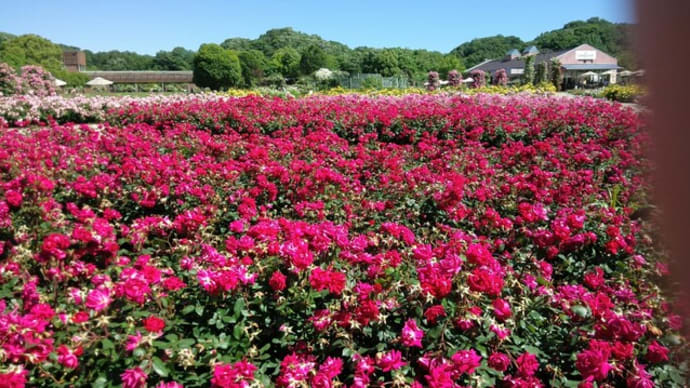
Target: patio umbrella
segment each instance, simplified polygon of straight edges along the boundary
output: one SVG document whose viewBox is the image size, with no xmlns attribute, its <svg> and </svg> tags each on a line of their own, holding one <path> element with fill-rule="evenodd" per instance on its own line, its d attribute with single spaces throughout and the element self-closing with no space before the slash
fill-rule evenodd
<svg viewBox="0 0 690 388">
<path fill-rule="evenodd" d="M 474 82 L 474 79 L 471 77 L 469 77 L 465 79 L 464 78 L 463 83 L 469 83 Z"/>
<path fill-rule="evenodd" d="M 627 77 L 633 75 L 633 72 L 628 70 L 625 70 L 621 72 L 618 74 L 622 77 Z"/>
<path fill-rule="evenodd" d="M 65 86 L 67 84 L 66 82 L 59 79 L 55 79 L 55 86 L 60 87 Z"/>
<path fill-rule="evenodd" d="M 87 82 L 86 85 L 91 86 L 108 86 L 113 84 L 113 82 L 108 80 L 101 77 L 97 77 Z"/>
</svg>

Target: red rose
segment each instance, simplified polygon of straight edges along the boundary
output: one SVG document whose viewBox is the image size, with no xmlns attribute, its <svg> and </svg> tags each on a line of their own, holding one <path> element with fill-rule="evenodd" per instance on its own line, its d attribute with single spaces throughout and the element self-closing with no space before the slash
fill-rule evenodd
<svg viewBox="0 0 690 388">
<path fill-rule="evenodd" d="M 503 278 L 490 270 L 483 268 L 477 268 L 472 272 L 468 278 L 468 282 L 472 291 L 485 293 L 491 296 L 499 296 L 503 287 Z"/>
<path fill-rule="evenodd" d="M 668 360 L 668 349 L 660 344 L 656 341 L 652 341 L 649 345 L 647 350 L 646 359 L 653 363 L 659 363 Z"/>
<path fill-rule="evenodd" d="M 539 363 L 535 355 L 526 352 L 517 358 L 516 362 L 517 366 L 518 374 L 523 377 L 532 376 L 535 374 L 539 367 Z"/>
<path fill-rule="evenodd" d="M 76 313 L 75 313 L 72 318 L 72 322 L 77 323 L 82 323 L 88 321 L 89 317 L 88 313 L 84 312 L 85 311 L 81 311 Z"/>
<path fill-rule="evenodd" d="M 275 271 L 269 280 L 269 284 L 271 288 L 275 291 L 281 291 L 285 289 L 286 287 L 286 276 L 281 273 L 280 271 Z"/>
<path fill-rule="evenodd" d="M 12 207 L 16 208 L 21 206 L 23 199 L 22 195 L 19 191 L 13 190 L 8 190 L 5 194 L 5 198 L 7 203 Z"/>
<path fill-rule="evenodd" d="M 503 299 L 496 299 L 492 302 L 494 309 L 494 314 L 498 320 L 503 321 L 511 317 L 512 315 L 509 303 Z"/>
<path fill-rule="evenodd" d="M 508 356 L 503 353 L 496 352 L 491 354 L 488 360 L 488 365 L 492 368 L 498 371 L 503 372 L 508 368 L 510 364 L 510 360 Z"/>
<path fill-rule="evenodd" d="M 587 378 L 591 377 L 597 381 L 605 380 L 612 367 L 608 362 L 608 359 L 610 355 L 610 349 L 609 345 L 602 341 L 592 341 L 590 344 L 590 349 L 583 351 L 577 355 L 576 367 L 583 377 Z"/>
<path fill-rule="evenodd" d="M 428 322 L 432 324 L 436 323 L 438 318 L 440 317 L 444 317 L 446 316 L 446 312 L 443 306 L 441 305 L 430 306 L 425 312 L 424 315 Z"/>
<path fill-rule="evenodd" d="M 144 325 L 146 330 L 153 333 L 158 333 L 162 332 L 165 327 L 165 321 L 157 317 L 153 316 L 150 316 L 144 320 Z"/>
</svg>

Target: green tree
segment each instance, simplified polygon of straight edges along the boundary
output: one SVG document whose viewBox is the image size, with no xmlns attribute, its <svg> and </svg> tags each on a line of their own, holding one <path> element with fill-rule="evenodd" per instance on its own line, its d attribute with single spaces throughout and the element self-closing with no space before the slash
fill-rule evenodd
<svg viewBox="0 0 690 388">
<path fill-rule="evenodd" d="M 193 64 L 194 52 L 181 47 L 176 47 L 171 51 L 159 51 L 153 59 L 153 66 L 158 70 L 167 70 L 171 71 L 186 70 L 191 70 Z"/>
<path fill-rule="evenodd" d="M 452 70 L 456 70 L 460 72 L 464 71 L 464 67 L 462 62 L 460 58 L 453 54 L 449 54 L 444 56 L 440 63 L 438 67 L 438 71 L 440 75 L 445 76 Z"/>
<path fill-rule="evenodd" d="M 568 49 L 584 43 L 589 44 L 611 55 L 618 57 L 627 64 L 632 58 L 630 49 L 633 25 L 624 23 L 613 23 L 596 17 L 583 21 L 575 21 L 565 24 L 563 28 L 545 32 L 541 34 L 531 42 L 542 50 L 553 51 Z"/>
<path fill-rule="evenodd" d="M 51 72 L 57 72 L 63 68 L 62 55 L 62 51 L 60 47 L 48 40 L 37 35 L 29 34 L 3 41 L 0 45 L 0 62 L 4 62 L 17 69 L 25 65 L 38 65 Z"/>
<path fill-rule="evenodd" d="M 396 48 L 394 51 L 396 55 L 397 59 L 397 66 L 399 70 L 400 74 L 404 75 L 409 78 L 414 78 L 415 75 L 420 72 L 420 70 L 411 51 L 406 49 Z"/>
<path fill-rule="evenodd" d="M 465 64 L 470 67 L 480 63 L 487 59 L 498 59 L 503 57 L 508 50 L 513 49 L 521 50 L 525 47 L 525 43 L 519 38 L 515 36 L 510 36 L 496 35 L 496 36 L 474 39 L 472 41 L 464 43 L 452 50 L 451 53 L 458 56 L 463 59 Z"/>
<path fill-rule="evenodd" d="M 255 49 L 254 40 L 243 38 L 230 38 L 221 43 L 221 46 L 224 48 L 237 51 L 245 51 Z"/>
<path fill-rule="evenodd" d="M 85 86 L 86 82 L 88 82 L 90 78 L 87 74 L 80 72 L 71 72 L 66 70 L 62 70 L 55 73 L 54 72 L 54 76 L 67 83 L 67 87 L 81 87 Z"/>
<path fill-rule="evenodd" d="M 541 62 L 537 64 L 536 63 L 535 70 L 534 84 L 537 85 L 541 83 L 549 81 L 548 80 L 548 67 L 546 62 Z"/>
<path fill-rule="evenodd" d="M 395 75 L 401 72 L 398 66 L 398 59 L 396 53 L 390 49 L 381 50 L 367 49 L 362 58 L 362 71 L 366 73 L 377 73 L 387 77 Z"/>
<path fill-rule="evenodd" d="M 303 74 L 307 75 L 312 73 L 320 68 L 325 67 L 328 59 L 326 54 L 322 48 L 316 44 L 312 44 L 305 49 L 301 54 L 300 65 L 300 69 Z"/>
<path fill-rule="evenodd" d="M 200 87 L 207 87 L 216 90 L 237 86 L 242 79 L 240 62 L 237 54 L 233 51 L 225 49 L 216 44 L 202 44 L 193 60 L 193 82 Z"/>
<path fill-rule="evenodd" d="M 0 32 L 0 43 L 1 45 L 4 41 L 12 39 L 16 37 L 15 35 L 3 32 Z"/>
<path fill-rule="evenodd" d="M 550 79 L 551 83 L 555 86 L 557 90 L 561 90 L 562 83 L 563 79 L 561 64 L 559 60 L 554 58 L 549 66 L 550 68 Z"/>
<path fill-rule="evenodd" d="M 265 74 L 268 64 L 267 58 L 265 56 L 261 51 L 255 50 L 239 51 L 239 58 L 242 71 L 243 87 L 250 87 L 254 86 L 262 80 Z"/>
<path fill-rule="evenodd" d="M 86 61 L 88 69 L 105 70 L 112 70 L 116 71 L 123 70 L 152 70 L 156 69 L 153 56 L 139 54 L 134 52 L 113 50 L 104 52 L 92 52 L 89 50 L 85 50 Z"/>
<path fill-rule="evenodd" d="M 524 71 L 522 77 L 522 84 L 531 84 L 534 82 L 535 74 L 534 60 L 535 60 L 534 56 L 527 56 L 524 61 Z"/>
<path fill-rule="evenodd" d="M 271 58 L 270 67 L 272 71 L 281 74 L 285 77 L 292 78 L 296 78 L 299 74 L 301 57 L 299 53 L 296 49 L 289 47 L 285 47 L 276 51 Z"/>
</svg>

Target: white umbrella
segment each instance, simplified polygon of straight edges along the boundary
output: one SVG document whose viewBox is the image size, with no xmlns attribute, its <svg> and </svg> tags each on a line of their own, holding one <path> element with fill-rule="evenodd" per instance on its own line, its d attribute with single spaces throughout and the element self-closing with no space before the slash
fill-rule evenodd
<svg viewBox="0 0 690 388">
<path fill-rule="evenodd" d="M 471 77 L 469 77 L 465 79 L 464 78 L 463 83 L 469 83 L 474 82 L 474 79 Z"/>
<path fill-rule="evenodd" d="M 108 80 L 101 77 L 97 77 L 87 82 L 86 85 L 91 86 L 108 86 L 113 84 L 113 82 Z"/>
<path fill-rule="evenodd" d="M 580 74 L 580 77 L 592 77 L 597 75 L 597 73 L 590 71 Z"/>
<path fill-rule="evenodd" d="M 606 75 L 608 74 L 610 75 L 615 73 L 617 71 L 615 70 L 609 70 L 604 72 L 603 71 L 602 75 Z"/>
<path fill-rule="evenodd" d="M 67 83 L 66 82 L 59 79 L 55 79 L 55 84 L 57 87 L 61 87 L 67 85 Z"/>
<path fill-rule="evenodd" d="M 633 72 L 631 71 L 625 70 L 621 72 L 618 74 L 622 77 L 625 77 L 633 75 Z"/>
</svg>

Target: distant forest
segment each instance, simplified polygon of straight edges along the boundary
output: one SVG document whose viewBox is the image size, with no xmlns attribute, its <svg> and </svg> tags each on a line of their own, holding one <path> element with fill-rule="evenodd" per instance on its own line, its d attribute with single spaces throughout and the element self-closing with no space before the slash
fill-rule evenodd
<svg viewBox="0 0 690 388">
<path fill-rule="evenodd" d="M 630 40 L 633 24 L 614 23 L 598 18 L 591 18 L 585 21 L 573 21 L 556 30 L 544 32 L 531 41 L 524 41 L 517 37 L 499 35 L 474 39 L 459 45 L 448 53 L 422 49 L 357 47 L 353 49 L 339 42 L 324 40 L 320 36 L 296 31 L 289 27 L 269 30 L 256 39 L 229 38 L 219 44 L 224 48 L 234 51 L 240 62 L 245 85 L 250 86 L 263 77 L 276 76 L 294 78 L 310 74 L 322 67 L 349 73 L 376 73 L 386 76 L 403 76 L 413 79 L 424 79 L 429 71 L 438 71 L 444 78 L 449 70 L 456 69 L 461 71 L 487 59 L 500 58 L 511 48 L 523 49 L 533 44 L 542 52 L 566 49 L 582 43 L 587 43 L 617 57 L 620 65 L 626 68 L 637 68 L 636 63 L 630 49 Z M 191 70 L 196 52 L 179 46 L 170 51 L 160 51 L 154 55 L 144 55 L 129 51 L 114 51 L 96 52 L 85 50 L 88 70 Z M 32 62 L 18 53 L 18 37 L 8 33 L 0 33 L 0 62 L 6 62 L 15 67 Z M 78 50 L 81 48 L 57 43 L 61 50 Z"/>
</svg>

